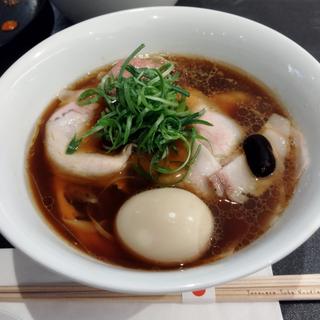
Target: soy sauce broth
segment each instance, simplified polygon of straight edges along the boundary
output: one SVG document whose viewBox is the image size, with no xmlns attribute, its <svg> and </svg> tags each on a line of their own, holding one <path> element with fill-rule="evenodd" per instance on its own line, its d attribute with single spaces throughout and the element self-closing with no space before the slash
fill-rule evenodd
<svg viewBox="0 0 320 320">
<path fill-rule="evenodd" d="M 114 220 L 118 210 L 125 201 L 135 194 L 155 187 L 151 181 L 145 179 L 132 168 L 136 162 L 136 155 L 131 156 L 128 167 L 118 177 L 112 177 L 101 184 L 94 184 L 57 175 L 46 156 L 44 148 L 44 132 L 46 122 L 61 102 L 56 98 L 46 109 L 39 122 L 37 132 L 34 138 L 27 157 L 27 171 L 30 182 L 31 190 L 37 206 L 50 226 L 64 239 L 78 249 L 96 258 L 107 262 L 125 267 L 152 270 L 165 269 L 153 264 L 143 262 L 126 252 L 121 246 L 113 229 Z M 265 87 L 242 72 L 226 65 L 196 57 L 176 56 L 165 57 L 176 63 L 176 70 L 182 75 L 178 83 L 183 87 L 197 89 L 209 97 L 222 108 L 224 112 L 239 123 L 247 135 L 258 132 L 273 112 L 277 113 L 290 119 L 287 112 Z M 266 192 L 257 198 L 251 197 L 243 204 L 237 204 L 225 198 L 216 198 L 210 202 L 206 202 L 212 211 L 215 219 L 215 230 L 210 249 L 202 258 L 191 264 L 177 266 L 176 269 L 195 266 L 214 261 L 232 253 L 246 246 L 256 239 L 267 230 L 291 198 L 297 181 L 293 179 L 295 167 L 295 150 L 293 144 L 285 161 L 285 171 Z M 57 184 L 68 203 L 76 209 L 78 213 L 77 220 L 84 223 L 95 221 L 103 222 L 103 229 L 112 236 L 111 240 L 99 234 L 86 237 L 80 236 L 61 219 L 61 215 L 57 200 Z M 96 86 L 99 82 L 97 75 L 108 71 L 111 66 L 106 66 L 71 85 L 70 89 L 79 89 Z M 230 100 L 229 94 L 236 91 L 248 98 L 235 104 Z M 93 204 L 77 199 L 79 192 L 88 194 L 97 199 Z"/>
</svg>

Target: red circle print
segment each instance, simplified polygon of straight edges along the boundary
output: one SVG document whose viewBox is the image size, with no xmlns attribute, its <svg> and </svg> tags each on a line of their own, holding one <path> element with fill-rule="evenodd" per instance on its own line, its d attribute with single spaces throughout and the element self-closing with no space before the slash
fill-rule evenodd
<svg viewBox="0 0 320 320">
<path fill-rule="evenodd" d="M 206 291 L 207 290 L 202 289 L 204 290 L 197 290 L 192 292 L 193 294 L 194 295 L 199 297 L 204 295 Z"/>
</svg>

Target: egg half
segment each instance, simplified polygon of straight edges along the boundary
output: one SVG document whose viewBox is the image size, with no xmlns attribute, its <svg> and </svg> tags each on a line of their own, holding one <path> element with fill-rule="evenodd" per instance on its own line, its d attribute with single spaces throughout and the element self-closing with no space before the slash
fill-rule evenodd
<svg viewBox="0 0 320 320">
<path fill-rule="evenodd" d="M 200 257 L 208 250 L 214 231 L 214 219 L 212 213 L 206 204 L 202 200 L 192 193 L 183 189 L 173 188 L 160 188 L 142 192 L 132 197 L 122 205 L 117 215 L 115 223 L 116 231 L 122 244 L 133 254 L 147 261 L 163 265 L 173 265 L 192 262 Z"/>
</svg>

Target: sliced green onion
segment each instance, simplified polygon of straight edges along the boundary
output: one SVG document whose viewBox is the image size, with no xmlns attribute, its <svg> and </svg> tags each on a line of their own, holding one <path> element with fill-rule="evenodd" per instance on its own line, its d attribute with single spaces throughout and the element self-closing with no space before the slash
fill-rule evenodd
<svg viewBox="0 0 320 320">
<path fill-rule="evenodd" d="M 102 139 L 104 149 L 108 152 L 116 151 L 124 147 L 128 144 L 134 144 L 136 152 L 151 155 L 149 174 L 137 163 L 136 170 L 148 177 L 152 177 L 156 180 L 158 175 L 181 173 L 180 178 L 172 183 L 177 183 L 186 176 L 190 167 L 197 157 L 201 149 L 200 143 L 195 148 L 195 140 L 207 141 L 205 137 L 199 135 L 193 125 L 197 124 L 204 125 L 213 125 L 201 118 L 205 110 L 193 113 L 187 107 L 186 102 L 189 92 L 177 85 L 179 74 L 174 71 L 174 64 L 170 62 L 164 63 L 158 68 L 137 68 L 129 63 L 145 46 L 141 44 L 124 61 L 117 77 L 111 74 L 104 75 L 97 87 L 88 89 L 81 93 L 78 99 L 78 104 L 82 106 L 105 101 L 106 107 L 97 121 L 89 130 L 79 137 L 74 136 L 67 148 L 66 153 L 71 154 L 77 151 L 82 141 L 86 138 L 94 134 Z M 187 155 L 180 161 L 174 161 L 167 160 L 171 152 L 178 153 L 176 142 L 182 142 Z M 161 165 L 167 161 L 176 166 L 172 168 Z M 125 71 L 129 72 L 131 76 L 123 77 Z"/>
</svg>

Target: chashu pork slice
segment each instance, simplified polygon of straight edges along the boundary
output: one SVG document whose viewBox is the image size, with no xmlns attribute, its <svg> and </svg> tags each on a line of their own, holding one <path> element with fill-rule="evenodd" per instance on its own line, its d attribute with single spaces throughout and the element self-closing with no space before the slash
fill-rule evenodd
<svg viewBox="0 0 320 320">
<path fill-rule="evenodd" d="M 92 125 L 98 105 L 94 104 L 83 107 L 79 107 L 75 102 L 71 102 L 56 110 L 51 116 L 47 122 L 45 129 L 45 136 L 44 143 L 47 156 L 55 168 L 64 175 L 79 178 L 87 178 L 92 179 L 105 177 L 116 173 L 120 171 L 124 168 L 131 153 L 131 145 L 127 146 L 120 154 L 114 155 L 107 155 L 102 153 L 92 152 L 84 152 L 80 150 L 72 154 L 66 154 L 67 147 L 74 136 L 80 137 L 88 128 L 89 125 Z"/>
<path fill-rule="evenodd" d="M 198 195 L 205 199 L 210 199 L 215 196 L 214 191 L 210 182 L 209 178 L 221 169 L 221 165 L 217 160 L 212 154 L 207 147 L 196 142 L 195 149 L 200 145 L 200 151 L 193 164 L 192 164 L 186 177 L 179 185 L 179 186 L 183 188 L 190 189 Z"/>
<path fill-rule="evenodd" d="M 194 89 L 190 89 L 190 96 L 187 101 L 188 107 L 194 112 L 205 111 L 201 118 L 201 119 L 213 124 L 210 126 L 199 124 L 195 125 L 198 132 L 208 140 L 207 142 L 203 142 L 210 150 L 215 158 L 222 164 L 239 146 L 244 137 L 244 133 L 240 125 L 228 115 L 224 114 L 216 104 L 209 98 L 199 91 Z"/>
<path fill-rule="evenodd" d="M 290 144 L 289 140 L 291 133 L 291 125 L 289 120 L 277 114 L 273 114 L 265 124 L 260 133 L 266 137 L 271 144 L 276 161 L 276 169 L 270 176 L 263 178 L 258 178 L 254 176 L 249 167 L 244 152 L 238 155 L 215 174 L 210 177 L 210 180 L 215 190 L 219 196 L 223 196 L 224 193 L 232 202 L 243 203 L 247 200 L 249 195 L 254 196 L 259 196 L 269 188 L 283 171 L 284 167 L 284 161 L 290 149 Z"/>
<path fill-rule="evenodd" d="M 166 62 L 167 62 L 167 60 L 159 56 L 154 56 L 150 57 L 146 57 L 142 58 L 136 57 L 138 58 L 134 58 L 128 63 L 131 65 L 137 68 L 158 68 Z M 124 62 L 124 60 L 122 59 L 115 63 L 109 73 L 115 77 L 117 77 Z M 128 77 L 132 75 L 127 71 L 126 70 L 123 74 L 124 77 Z"/>
<path fill-rule="evenodd" d="M 242 128 L 232 119 L 220 111 L 219 107 L 214 104 L 212 100 L 199 91 L 194 89 L 189 89 L 190 95 L 187 101 L 187 105 L 193 112 L 197 112 L 203 110 L 205 111 L 201 119 L 210 122 L 212 126 L 200 124 L 194 125 L 198 133 L 203 136 L 207 140 L 198 140 L 195 146 L 195 150 L 200 145 L 200 152 L 192 165 L 186 178 L 180 185 L 186 188 L 191 189 L 203 198 L 208 200 L 216 197 L 216 193 L 209 178 L 221 170 L 223 164 L 237 149 L 244 136 Z"/>
</svg>

